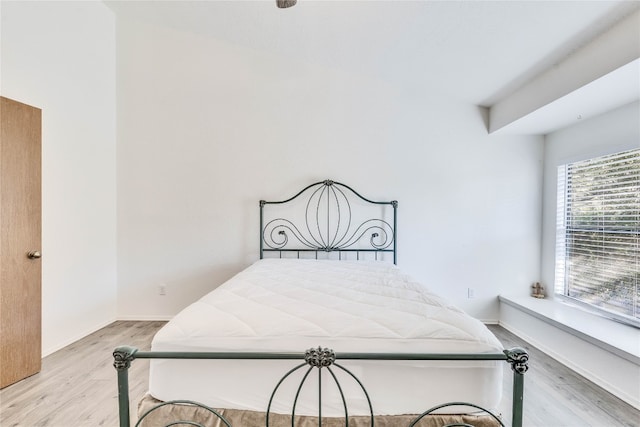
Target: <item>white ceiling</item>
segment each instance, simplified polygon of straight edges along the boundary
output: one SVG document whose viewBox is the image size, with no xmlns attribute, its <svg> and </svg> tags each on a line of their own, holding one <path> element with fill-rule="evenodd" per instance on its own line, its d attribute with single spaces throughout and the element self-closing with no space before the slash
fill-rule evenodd
<svg viewBox="0 0 640 427">
<path fill-rule="evenodd" d="M 417 93 L 440 93 L 476 105 L 491 106 L 543 71 L 551 67 L 640 7 L 637 1 L 361 1 L 300 0 L 290 9 L 277 9 L 274 0 L 248 1 L 161 1 L 106 1 L 118 17 L 143 20 L 295 59 L 382 79 Z"/>
</svg>

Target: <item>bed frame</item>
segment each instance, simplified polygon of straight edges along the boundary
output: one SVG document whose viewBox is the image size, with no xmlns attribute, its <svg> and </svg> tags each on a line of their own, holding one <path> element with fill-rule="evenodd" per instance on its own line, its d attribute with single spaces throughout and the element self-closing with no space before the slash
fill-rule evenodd
<svg viewBox="0 0 640 427">
<path fill-rule="evenodd" d="M 115 349 L 113 355 L 118 377 L 118 390 L 120 427 L 130 427 L 130 406 L 128 374 L 132 361 L 138 359 L 233 359 L 246 362 L 253 360 L 274 359 L 298 361 L 282 378 L 274 387 L 266 412 L 266 427 L 270 426 L 271 406 L 282 383 L 297 370 L 307 369 L 292 403 L 291 426 L 295 427 L 296 405 L 298 396 L 310 374 L 316 369 L 320 380 L 322 368 L 328 370 L 338 391 L 342 397 L 344 409 L 345 427 L 349 426 L 348 402 L 344 399 L 340 383 L 332 369 L 344 370 L 360 387 L 369 405 L 370 426 L 375 427 L 374 410 L 365 385 L 352 373 L 338 362 L 345 360 L 381 360 L 392 361 L 396 360 L 461 361 L 505 361 L 510 364 L 513 372 L 513 384 L 512 427 L 522 427 L 523 408 L 524 375 L 528 368 L 528 353 L 520 348 L 507 349 L 501 354 L 411 354 L 387 353 L 337 353 L 330 349 L 318 347 L 309 349 L 302 353 L 291 353 L 215 352 L 172 352 L 140 351 L 134 347 L 123 346 Z M 416 415 L 406 427 L 415 427 L 425 417 L 448 407 L 468 407 L 473 413 L 484 413 L 502 427 L 507 425 L 500 417 L 489 410 L 468 402 L 448 402 L 425 410 L 422 414 Z M 220 425 L 228 427 L 250 427 L 248 426 L 234 426 L 218 411 L 200 403 L 186 400 L 161 402 L 140 416 L 135 427 L 155 411 L 167 405 L 187 405 L 203 408 L 220 421 Z M 321 393 L 323 385 L 319 380 L 318 419 L 318 427 L 323 425 Z M 193 420 L 176 420 L 166 425 L 189 425 L 205 427 L 200 423 Z M 457 424 L 443 426 L 459 426 L 474 427 L 469 423 Z"/>
<path fill-rule="evenodd" d="M 304 258 L 310 254 L 316 258 L 323 253 L 337 253 L 338 258 L 373 256 L 376 260 L 389 253 L 396 264 L 397 220 L 397 201 L 377 202 L 365 198 L 346 185 L 330 180 L 326 180 L 309 185 L 289 199 L 274 202 L 260 201 L 260 259 L 271 252 L 280 257 Z M 275 399 L 279 400 L 278 389 L 296 371 L 306 369 L 292 402 L 291 426 L 295 427 L 297 398 L 314 369 L 318 372 L 318 406 L 317 425 L 322 427 L 322 369 L 328 371 L 335 387 L 342 398 L 345 427 L 349 427 L 350 413 L 338 379 L 333 370 L 344 371 L 361 389 L 369 406 L 369 426 L 375 427 L 374 410 L 365 384 L 339 362 L 347 360 L 426 361 L 505 361 L 510 364 L 513 372 L 513 397 L 511 427 L 522 427 L 523 411 L 524 376 L 528 368 L 528 354 L 523 348 L 513 348 L 497 354 L 414 354 L 386 353 L 341 353 L 324 347 L 312 348 L 300 353 L 246 352 L 171 352 L 143 351 L 127 346 L 120 346 L 113 351 L 114 363 L 118 377 L 119 427 L 131 427 L 128 372 L 132 362 L 137 359 L 232 359 L 249 364 L 251 360 L 272 359 L 297 361 L 274 387 L 266 412 L 266 427 L 270 427 L 271 406 Z M 449 407 L 467 407 L 471 412 L 484 414 L 501 426 L 506 426 L 500 416 L 470 402 L 448 402 L 428 409 L 411 419 L 407 427 L 418 426 L 422 419 Z M 233 427 L 220 411 L 197 402 L 183 400 L 159 403 L 140 416 L 136 427 L 154 412 L 168 405 L 188 405 L 200 408 L 210 414 L 220 426 Z M 268 215 L 265 210 L 266 205 L 283 205 L 302 201 L 304 209 L 300 216 Z M 354 216 L 352 208 L 355 203 L 375 208 L 363 217 Z M 188 420 L 175 420 L 165 426 L 178 425 L 204 426 L 199 422 Z M 465 421 L 442 426 L 474 426 Z M 392 213 L 387 212 L 386 206 L 392 206 Z"/>
</svg>

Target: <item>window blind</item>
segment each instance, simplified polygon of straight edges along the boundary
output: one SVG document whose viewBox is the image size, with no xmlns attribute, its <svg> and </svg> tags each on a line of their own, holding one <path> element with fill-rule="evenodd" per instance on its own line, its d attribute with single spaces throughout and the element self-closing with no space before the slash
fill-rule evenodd
<svg viewBox="0 0 640 427">
<path fill-rule="evenodd" d="M 560 166 L 558 170 L 558 199 L 556 253 L 556 293 L 566 296 L 630 320 L 634 323 L 640 321 L 640 292 L 639 288 L 640 268 L 640 150 L 633 150 Z"/>
</svg>

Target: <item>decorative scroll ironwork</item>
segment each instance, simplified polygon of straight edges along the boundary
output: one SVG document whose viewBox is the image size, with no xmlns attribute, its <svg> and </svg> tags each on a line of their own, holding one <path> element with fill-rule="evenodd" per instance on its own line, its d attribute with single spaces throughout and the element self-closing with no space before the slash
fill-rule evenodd
<svg viewBox="0 0 640 427">
<path fill-rule="evenodd" d="M 294 196 L 286 200 L 273 202 L 260 200 L 260 237 L 261 259 L 264 251 L 317 251 L 332 252 L 336 251 L 371 252 L 393 252 L 396 263 L 396 219 L 397 201 L 381 202 L 372 201 L 362 196 L 348 186 L 332 180 L 325 180 L 308 186 Z M 304 194 L 309 194 L 304 207 L 303 219 L 294 216 L 280 217 L 270 220 L 264 225 L 264 207 L 269 204 L 285 204 L 293 201 Z M 360 200 L 372 205 L 389 205 L 393 207 L 393 224 L 379 213 L 373 217 L 361 219 L 354 215 L 351 203 L 355 200 Z"/>
<path fill-rule="evenodd" d="M 424 412 L 414 420 L 411 423 L 408 427 L 412 427 L 416 426 L 419 421 L 428 415 L 432 414 L 441 409 L 449 407 L 460 406 L 478 409 L 479 410 L 489 416 L 494 420 L 498 422 L 500 426 L 505 427 L 501 419 L 490 411 L 480 406 L 471 403 L 461 402 L 451 402 L 436 406 Z M 448 424 L 441 427 L 474 427 L 473 425 L 466 423 L 457 423 L 455 424 Z"/>
<path fill-rule="evenodd" d="M 165 406 L 174 405 L 179 405 L 196 407 L 201 408 L 214 416 L 221 421 L 225 427 L 233 427 L 228 420 L 218 412 L 212 408 L 197 402 L 186 400 L 173 400 L 169 401 L 163 402 L 153 407 L 140 416 L 134 427 L 140 426 L 143 421 L 154 412 Z M 190 425 L 200 427 L 207 427 L 203 424 L 192 420 L 177 420 L 166 425 L 163 427 L 168 427 L 176 425 Z"/>
<path fill-rule="evenodd" d="M 291 415 L 291 426 L 295 427 L 294 423 L 295 419 L 297 405 L 300 394 L 309 376 L 314 368 L 318 368 L 318 384 L 319 390 L 318 394 L 319 398 L 318 405 L 318 420 L 319 426 L 322 426 L 322 379 L 321 372 L 322 368 L 326 368 L 334 382 L 340 396 L 344 410 L 345 427 L 349 427 L 349 419 L 348 404 L 346 399 L 339 379 L 331 368 L 333 366 L 343 371 L 347 374 L 358 384 L 368 402 L 370 423 L 371 427 L 374 427 L 374 422 L 373 407 L 369 396 L 364 386 L 358 378 L 350 371 L 344 367 L 335 363 L 336 353 L 331 349 L 319 347 L 306 350 L 304 354 L 305 363 L 295 367 L 285 374 L 276 385 L 271 395 L 267 409 L 266 416 L 266 427 L 270 427 L 270 417 L 272 404 L 277 393 L 280 387 L 289 376 L 306 365 L 310 366 L 303 376 L 298 387 L 293 401 L 293 405 Z"/>
<path fill-rule="evenodd" d="M 520 374 L 525 374 L 528 370 L 528 364 L 529 356 L 526 350 L 522 348 L 517 347 L 503 351 L 506 356 L 509 364 L 510 362 L 513 372 Z"/>
</svg>

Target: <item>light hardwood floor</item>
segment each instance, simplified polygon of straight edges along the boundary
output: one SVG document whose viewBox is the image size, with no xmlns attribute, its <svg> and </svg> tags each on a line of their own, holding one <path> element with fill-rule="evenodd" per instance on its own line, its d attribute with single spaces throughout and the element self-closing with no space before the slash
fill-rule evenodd
<svg viewBox="0 0 640 427">
<path fill-rule="evenodd" d="M 116 375 L 111 354 L 116 346 L 126 344 L 145 350 L 149 348 L 151 338 L 165 322 L 144 322 L 120 321 L 106 327 L 75 343 L 43 359 L 42 372 L 14 385 L 0 391 L 0 427 L 20 426 L 25 427 L 71 427 L 118 426 L 118 418 Z M 561 365 L 499 326 L 490 326 L 492 330 L 506 347 L 520 346 L 526 348 L 530 354 L 529 372 L 525 376 L 525 405 L 524 426 L 529 427 L 587 427 L 615 427 L 619 426 L 640 427 L 640 411 L 636 410 L 570 370 Z M 148 376 L 148 361 L 135 360 L 130 371 L 130 383 L 133 411 L 138 400 L 145 393 Z M 500 409 L 507 415 L 510 407 L 511 381 L 510 367 L 505 366 L 505 399 Z"/>
</svg>

